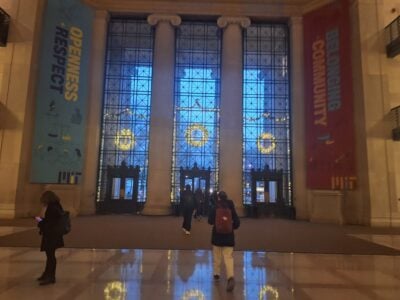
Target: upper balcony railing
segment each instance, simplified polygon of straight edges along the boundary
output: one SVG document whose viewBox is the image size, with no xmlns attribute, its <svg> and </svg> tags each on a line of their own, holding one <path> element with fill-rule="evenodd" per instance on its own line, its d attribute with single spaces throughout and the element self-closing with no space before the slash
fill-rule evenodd
<svg viewBox="0 0 400 300">
<path fill-rule="evenodd" d="M 393 122 L 392 135 L 392 139 L 395 141 L 400 141 L 400 106 L 398 106 L 391 109 L 391 115 Z"/>
<path fill-rule="evenodd" d="M 393 58 L 394 57 L 400 53 L 400 16 L 395 19 L 387 26 L 385 28 L 385 37 L 386 51 L 387 57 Z"/>
</svg>

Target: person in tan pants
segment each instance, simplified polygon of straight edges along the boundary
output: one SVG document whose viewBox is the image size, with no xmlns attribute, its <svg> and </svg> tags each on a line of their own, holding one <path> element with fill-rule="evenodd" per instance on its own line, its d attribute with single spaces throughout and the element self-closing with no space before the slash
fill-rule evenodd
<svg viewBox="0 0 400 300">
<path fill-rule="evenodd" d="M 235 242 L 234 230 L 238 229 L 240 225 L 240 220 L 236 212 L 233 201 L 228 199 L 227 194 L 223 191 L 218 192 L 218 198 L 211 210 L 208 219 L 208 223 L 213 226 L 212 232 L 213 260 L 214 280 L 219 281 L 221 274 L 221 264 L 223 259 L 225 265 L 227 281 L 227 291 L 229 292 L 233 291 L 235 285 L 234 276 L 234 269 L 233 250 Z M 220 215 L 219 209 L 223 208 L 229 210 L 227 219 L 232 223 L 230 226 L 231 230 L 222 233 L 218 226 Z"/>
</svg>

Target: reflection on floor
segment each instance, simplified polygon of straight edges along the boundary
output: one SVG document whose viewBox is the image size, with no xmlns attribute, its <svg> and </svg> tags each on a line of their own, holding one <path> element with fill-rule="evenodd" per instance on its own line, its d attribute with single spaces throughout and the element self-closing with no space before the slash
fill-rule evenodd
<svg viewBox="0 0 400 300">
<path fill-rule="evenodd" d="M 287 299 L 349 299 L 353 300 L 364 299 L 400 299 L 400 256 L 370 256 L 251 252 L 234 252 L 236 286 L 233 293 L 226 293 L 226 279 L 222 278 L 218 284 L 212 280 L 212 256 L 209 250 L 170 250 L 114 249 L 99 250 L 93 249 L 77 249 L 65 248 L 57 251 L 58 264 L 56 285 L 39 286 L 35 280 L 44 267 L 45 255 L 34 248 L 5 248 L 0 248 L 0 299 L 105 299 L 109 300 L 130 299 Z"/>
<path fill-rule="evenodd" d="M 4 236 L 15 233 L 20 232 L 32 229 L 37 227 L 24 227 L 6 226 L 0 226 L 0 236 Z"/>
<path fill-rule="evenodd" d="M 369 234 L 351 234 L 351 236 L 365 240 L 384 246 L 393 248 L 399 250 L 400 250 L 400 236 L 396 235 L 381 235 L 373 234 L 375 235 Z"/>
</svg>

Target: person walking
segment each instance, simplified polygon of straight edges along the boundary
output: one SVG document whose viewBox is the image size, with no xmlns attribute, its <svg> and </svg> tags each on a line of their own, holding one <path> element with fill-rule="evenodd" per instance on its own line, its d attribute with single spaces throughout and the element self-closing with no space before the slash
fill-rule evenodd
<svg viewBox="0 0 400 300">
<path fill-rule="evenodd" d="M 196 207 L 196 209 L 194 217 L 199 221 L 200 221 L 203 214 L 204 200 L 204 194 L 201 188 L 199 187 L 198 187 L 195 192 L 194 195 Z"/>
<path fill-rule="evenodd" d="M 59 198 L 53 191 L 46 191 L 41 195 L 40 201 L 44 208 L 45 209 L 44 218 L 38 216 L 34 218 L 38 221 L 39 232 L 42 237 L 40 251 L 46 252 L 46 262 L 45 269 L 41 276 L 37 279 L 40 285 L 54 284 L 56 282 L 56 278 L 55 278 L 57 261 L 55 255 L 56 249 L 60 248 L 64 246 L 63 234 L 58 228 L 63 211 Z"/>
<path fill-rule="evenodd" d="M 194 196 L 190 185 L 186 185 L 184 190 L 181 194 L 180 201 L 181 201 L 183 216 L 183 221 L 182 228 L 183 232 L 187 235 L 190 235 L 192 217 L 195 205 Z"/>
<path fill-rule="evenodd" d="M 232 200 L 229 200 L 227 195 L 224 191 L 220 191 L 215 204 L 211 209 L 208 219 L 208 224 L 213 225 L 212 232 L 212 239 L 211 239 L 213 254 L 213 264 L 214 280 L 218 282 L 221 275 L 221 267 L 222 257 L 224 262 L 226 271 L 227 283 L 226 291 L 230 292 L 233 291 L 235 285 L 234 276 L 234 269 L 233 248 L 235 245 L 235 241 L 234 230 L 238 229 L 240 225 L 240 220 L 236 212 L 234 204 Z"/>
</svg>

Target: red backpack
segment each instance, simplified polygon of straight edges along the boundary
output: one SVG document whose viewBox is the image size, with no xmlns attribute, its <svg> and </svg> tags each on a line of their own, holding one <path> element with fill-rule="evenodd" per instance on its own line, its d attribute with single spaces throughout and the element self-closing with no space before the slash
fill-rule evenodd
<svg viewBox="0 0 400 300">
<path fill-rule="evenodd" d="M 233 232 L 233 227 L 232 214 L 231 210 L 228 206 L 224 205 L 218 204 L 216 208 L 216 213 L 215 224 L 216 232 L 222 234 L 229 234 Z"/>
</svg>

